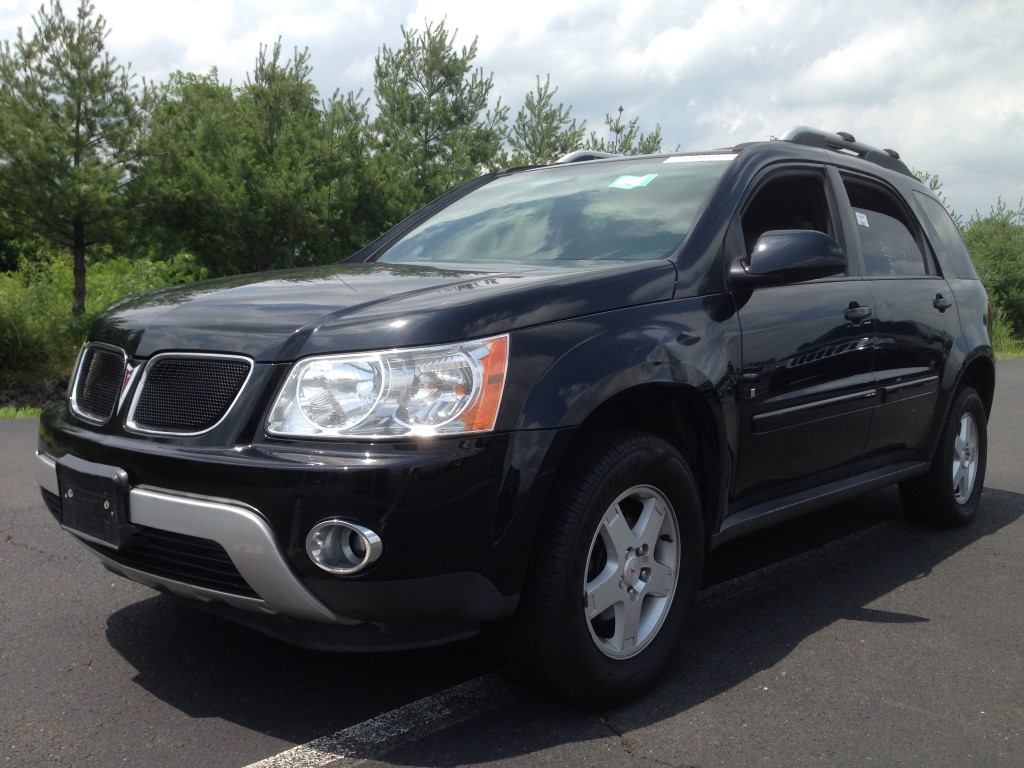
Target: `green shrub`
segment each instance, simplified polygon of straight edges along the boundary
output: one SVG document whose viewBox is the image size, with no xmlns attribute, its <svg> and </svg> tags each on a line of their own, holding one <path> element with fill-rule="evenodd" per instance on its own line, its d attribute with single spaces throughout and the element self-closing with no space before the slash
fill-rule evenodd
<svg viewBox="0 0 1024 768">
<path fill-rule="evenodd" d="M 70 292 L 64 301 L 65 288 L 71 285 L 70 260 L 43 262 L 21 259 L 18 271 L 0 275 L 0 353 L 2 360 L 0 367 L 1 386 L 18 388 L 29 386 L 55 386 L 66 373 L 67 359 L 73 359 L 76 341 L 83 329 L 84 322 L 81 317 L 74 323 L 70 310 Z"/>
<path fill-rule="evenodd" d="M 993 325 L 991 332 L 991 342 L 997 358 L 1003 359 L 1024 357 L 1024 340 L 1015 336 L 1003 317 L 1003 311 L 997 308 L 994 312 Z"/>
<path fill-rule="evenodd" d="M 125 295 L 205 277 L 204 272 L 189 254 L 179 253 L 164 261 L 143 258 L 131 259 L 121 256 L 90 264 L 87 276 L 86 312 L 75 318 L 71 312 L 73 279 L 70 255 L 49 253 L 20 259 L 18 271 L 0 273 L 0 388 L 40 392 L 59 387 L 65 382 L 79 350 L 95 317 L 107 306 Z"/>
<path fill-rule="evenodd" d="M 1024 338 L 1024 204 L 1017 210 L 1009 209 L 1001 199 L 988 217 L 973 217 L 963 230 L 964 238 L 994 307 L 1000 312 L 1002 322 L 1011 335 L 1018 339 Z"/>
</svg>

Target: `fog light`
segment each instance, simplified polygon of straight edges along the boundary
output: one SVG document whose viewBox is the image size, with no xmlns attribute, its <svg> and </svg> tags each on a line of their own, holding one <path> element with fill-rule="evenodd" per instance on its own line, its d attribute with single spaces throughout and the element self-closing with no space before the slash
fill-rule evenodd
<svg viewBox="0 0 1024 768">
<path fill-rule="evenodd" d="M 375 532 L 354 523 L 337 519 L 322 521 L 312 528 L 306 538 L 306 550 L 311 560 L 322 569 L 332 573 L 345 575 L 356 573 L 379 558 L 383 547 L 381 539 Z"/>
</svg>

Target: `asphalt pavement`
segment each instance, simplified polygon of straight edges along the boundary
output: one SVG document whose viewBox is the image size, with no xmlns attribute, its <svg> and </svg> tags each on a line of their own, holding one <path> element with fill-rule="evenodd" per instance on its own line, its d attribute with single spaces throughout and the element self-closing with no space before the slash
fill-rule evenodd
<svg viewBox="0 0 1024 768">
<path fill-rule="evenodd" d="M 1024 519 L 1024 360 L 999 363 L 996 403 L 989 430 L 990 458 L 981 515 L 973 525 L 952 532 L 904 522 L 892 488 L 730 544 L 713 554 L 695 619 L 675 662 L 659 685 L 635 703 L 604 712 L 584 712 L 550 701 L 509 675 L 485 639 L 417 653 L 346 656 L 296 650 L 194 610 L 109 573 L 59 529 L 40 501 L 32 473 L 36 420 L 0 421 L 0 766 L 367 766 L 822 766 L 1024 766 Z"/>
</svg>

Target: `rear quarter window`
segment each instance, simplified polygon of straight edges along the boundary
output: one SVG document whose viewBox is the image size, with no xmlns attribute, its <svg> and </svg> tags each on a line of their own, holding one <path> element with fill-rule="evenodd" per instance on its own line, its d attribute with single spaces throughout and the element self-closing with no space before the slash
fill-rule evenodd
<svg viewBox="0 0 1024 768">
<path fill-rule="evenodd" d="M 978 276 L 959 230 L 943 205 L 936 199 L 919 191 L 915 191 L 915 196 L 927 220 L 933 230 L 937 253 L 940 263 L 947 274 L 951 271 L 957 278 L 977 280 Z"/>
</svg>

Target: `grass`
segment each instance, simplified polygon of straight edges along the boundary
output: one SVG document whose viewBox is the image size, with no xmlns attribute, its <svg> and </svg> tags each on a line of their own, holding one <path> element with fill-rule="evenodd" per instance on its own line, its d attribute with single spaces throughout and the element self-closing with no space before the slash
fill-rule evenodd
<svg viewBox="0 0 1024 768">
<path fill-rule="evenodd" d="M 38 417 L 41 412 L 41 408 L 35 407 L 16 407 L 6 406 L 0 408 L 0 419 L 15 419 L 31 417 Z"/>
<path fill-rule="evenodd" d="M 1014 335 L 998 310 L 995 314 L 991 335 L 991 340 L 994 352 L 998 359 L 1019 358 L 1024 357 L 1024 339 Z"/>
<path fill-rule="evenodd" d="M 1013 359 L 1024 358 L 1024 342 L 1017 340 L 1011 340 L 1011 342 L 997 345 L 993 348 L 997 359 Z"/>
</svg>

